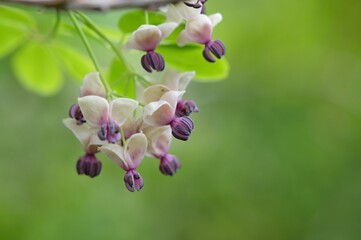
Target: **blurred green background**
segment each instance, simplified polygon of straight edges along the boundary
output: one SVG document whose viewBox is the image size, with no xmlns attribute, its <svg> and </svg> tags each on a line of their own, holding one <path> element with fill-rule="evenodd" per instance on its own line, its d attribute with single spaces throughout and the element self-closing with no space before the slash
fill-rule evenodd
<svg viewBox="0 0 361 240">
<path fill-rule="evenodd" d="M 0 165 L 0 239 L 128 239 L 177 239 L 298 240 L 361 240 L 361 94 L 361 2 L 357 0 L 330 1 L 312 0 L 270 0 L 221 1 L 209 0 L 208 13 L 220 11 L 225 19 L 216 29 L 214 36 L 224 41 L 227 47 L 227 57 L 231 65 L 230 77 L 225 81 L 214 83 L 192 83 L 186 97 L 195 99 L 202 112 L 192 115 L 197 128 L 188 142 L 173 141 L 172 153 L 179 155 L 183 168 L 172 178 L 160 174 L 157 160 L 145 159 L 139 170 L 146 181 L 142 192 L 130 193 L 124 187 L 122 170 L 102 155 L 103 168 L 100 176 L 94 179 L 76 175 L 75 164 L 82 151 L 78 142 L 62 124 L 61 120 L 67 117 L 68 107 L 77 99 L 78 85 L 69 80 L 58 96 L 44 98 L 28 92 L 19 85 L 10 70 L 9 58 L 0 61 L 1 82 L 0 95 L 0 133 L 1 158 Z"/>
</svg>

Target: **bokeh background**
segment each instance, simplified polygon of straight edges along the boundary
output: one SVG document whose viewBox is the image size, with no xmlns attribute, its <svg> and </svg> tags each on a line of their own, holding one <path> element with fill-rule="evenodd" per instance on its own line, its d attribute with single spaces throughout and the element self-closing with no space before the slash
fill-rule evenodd
<svg viewBox="0 0 361 240">
<path fill-rule="evenodd" d="M 0 239 L 25 239 L 30 240 L 55 239 L 164 239 L 311 240 L 361 240 L 361 63 L 361 2 L 357 0 L 328 1 L 314 0 L 273 0 L 217 1 L 209 0 L 208 13 L 220 11 L 225 19 L 215 30 L 215 37 L 223 40 L 227 47 L 227 57 L 232 68 L 228 80 L 215 83 L 192 83 L 186 97 L 195 99 L 202 112 L 192 115 L 197 128 L 188 142 L 173 141 L 172 152 L 181 158 L 182 168 L 174 177 L 165 177 L 158 172 L 158 160 L 146 159 L 139 168 L 146 182 L 143 190 L 137 193 L 129 193 L 124 187 L 122 170 L 103 156 L 103 173 L 95 179 L 76 175 L 75 164 L 82 151 L 78 142 L 62 124 L 61 120 L 66 117 L 68 109 L 77 97 L 79 85 L 69 80 L 58 95 L 45 98 L 28 92 L 18 84 L 10 70 L 9 59 L 1 60 L 0 117 Z M 111 14 L 104 18 L 98 15 L 92 18 L 113 23 Z"/>
</svg>

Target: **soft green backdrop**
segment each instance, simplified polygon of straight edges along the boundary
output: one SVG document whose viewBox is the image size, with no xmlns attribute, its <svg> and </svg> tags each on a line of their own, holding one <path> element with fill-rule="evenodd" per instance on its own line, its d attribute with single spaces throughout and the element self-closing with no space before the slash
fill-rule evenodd
<svg viewBox="0 0 361 240">
<path fill-rule="evenodd" d="M 76 160 L 82 153 L 79 143 L 61 123 L 78 94 L 76 82 L 68 81 L 58 96 L 45 98 L 29 93 L 20 86 L 9 69 L 9 59 L 0 60 L 1 83 L 0 92 L 0 147 L 0 239 L 53 240 L 74 239 L 181 239 L 290 240 L 361 240 L 361 35 L 361 2 L 357 0 L 303 0 L 244 0 L 215 1 L 209 0 L 209 13 L 219 11 L 223 13 L 224 20 L 215 31 L 215 37 L 225 41 L 232 72 L 226 81 L 206 84 L 192 83 L 186 96 L 196 100 L 202 112 L 193 117 L 197 128 L 188 143 L 174 141 L 172 152 L 178 155 L 183 165 L 181 171 L 171 178 L 160 175 L 157 160 L 146 159 L 139 169 L 145 180 L 145 188 L 140 193 L 129 193 L 124 187 L 122 170 L 103 156 L 103 169 L 101 175 L 94 179 L 77 175 L 75 171 Z"/>
</svg>

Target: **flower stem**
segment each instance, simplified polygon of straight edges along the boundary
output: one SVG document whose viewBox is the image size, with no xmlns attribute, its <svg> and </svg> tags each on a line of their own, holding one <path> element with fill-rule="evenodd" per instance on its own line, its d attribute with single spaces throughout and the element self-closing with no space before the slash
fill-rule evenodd
<svg viewBox="0 0 361 240">
<path fill-rule="evenodd" d="M 97 71 L 99 72 L 100 78 L 108 94 L 111 94 L 112 91 L 108 83 L 103 76 L 100 71 L 100 68 L 93 51 L 86 36 L 85 35 L 77 20 L 73 13 L 69 11 L 68 14 L 78 32 L 83 43 L 94 65 Z"/>
<path fill-rule="evenodd" d="M 145 12 L 145 18 L 146 24 L 149 24 L 149 14 L 147 10 L 143 11 Z"/>
<path fill-rule="evenodd" d="M 122 53 L 118 48 L 112 41 L 108 39 L 108 37 L 103 34 L 87 16 L 82 13 L 78 11 L 77 12 L 77 16 L 81 18 L 81 19 L 88 28 L 92 30 L 110 46 L 118 58 L 121 62 L 126 68 L 127 69 L 131 71 L 132 70 L 125 59 L 125 58 Z"/>
<path fill-rule="evenodd" d="M 51 31 L 48 35 L 49 40 L 50 39 L 52 39 L 56 36 L 61 20 L 61 14 L 60 9 L 56 9 L 56 18 L 55 23 Z"/>
</svg>

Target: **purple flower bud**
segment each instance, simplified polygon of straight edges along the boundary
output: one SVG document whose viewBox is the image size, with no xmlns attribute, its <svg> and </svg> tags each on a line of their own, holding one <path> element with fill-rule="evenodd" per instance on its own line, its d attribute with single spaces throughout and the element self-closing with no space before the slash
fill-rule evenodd
<svg viewBox="0 0 361 240">
<path fill-rule="evenodd" d="M 176 115 L 179 117 L 185 116 L 189 116 L 192 112 L 199 112 L 199 110 L 194 101 L 192 100 L 182 100 L 178 101 L 176 109 Z"/>
<path fill-rule="evenodd" d="M 189 137 L 194 128 L 194 124 L 192 120 L 188 117 L 186 116 L 182 116 L 184 117 L 178 117 L 172 120 L 172 121 L 170 124 L 170 125 L 172 129 L 172 135 L 176 138 L 180 140 L 186 141 Z"/>
<path fill-rule="evenodd" d="M 70 109 L 69 112 L 69 116 L 72 118 L 77 120 L 77 124 L 80 125 L 86 122 L 86 120 L 84 118 L 80 108 L 78 104 L 73 104 Z"/>
<path fill-rule="evenodd" d="M 216 61 L 212 55 L 213 54 L 216 58 L 220 59 L 221 57 L 225 55 L 226 50 L 225 46 L 222 41 L 218 40 L 214 40 L 216 41 L 211 41 L 206 44 L 204 49 L 203 51 L 203 55 L 206 60 L 210 62 L 214 62 Z"/>
<path fill-rule="evenodd" d="M 133 169 L 134 170 L 128 170 L 125 175 L 124 177 L 124 181 L 127 189 L 131 192 L 133 192 L 136 190 L 138 191 L 142 189 L 144 185 L 144 181 L 142 177 L 137 171 Z"/>
<path fill-rule="evenodd" d="M 100 129 L 98 133 L 98 136 L 100 140 L 108 140 L 109 143 L 115 143 L 119 141 L 120 141 L 121 137 L 120 130 L 119 126 L 113 121 L 109 121 L 108 123 L 104 124 L 102 124 Z"/>
<path fill-rule="evenodd" d="M 100 161 L 96 158 L 94 154 L 86 154 L 78 160 L 76 165 L 77 173 L 80 175 L 84 174 L 92 178 L 99 175 L 101 170 L 102 165 Z"/>
<path fill-rule="evenodd" d="M 167 154 L 166 154 L 161 158 L 160 167 L 160 171 L 165 175 L 169 176 L 173 176 L 181 166 L 180 162 L 179 161 L 176 156 Z"/>
<path fill-rule="evenodd" d="M 194 4 L 186 2 L 183 3 L 189 7 L 197 8 L 201 8 L 208 0 L 197 0 Z"/>
<path fill-rule="evenodd" d="M 163 71 L 165 67 L 165 64 L 164 59 L 161 54 L 157 53 L 153 51 L 150 51 L 143 55 L 141 59 L 141 63 L 143 67 L 147 72 L 151 73 L 152 71 L 152 69 L 158 71 Z"/>
</svg>

